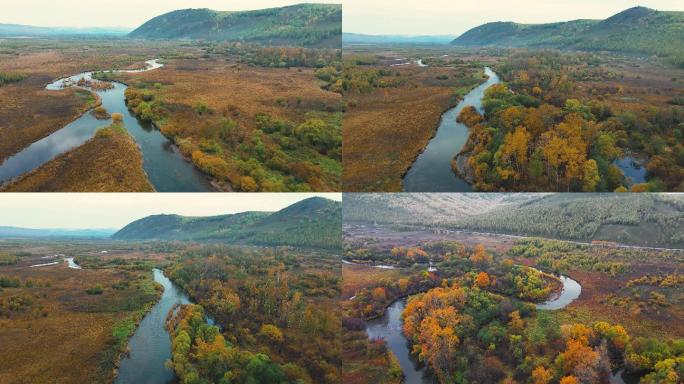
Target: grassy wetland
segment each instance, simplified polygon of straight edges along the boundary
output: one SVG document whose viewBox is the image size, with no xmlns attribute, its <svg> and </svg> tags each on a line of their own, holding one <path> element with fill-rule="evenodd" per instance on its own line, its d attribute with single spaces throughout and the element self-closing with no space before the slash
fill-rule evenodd
<svg viewBox="0 0 684 384">
<path fill-rule="evenodd" d="M 122 113 L 125 128 L 139 146 L 143 160 L 142 167 L 134 161 L 131 165 L 146 174 L 155 190 L 175 192 L 196 191 L 335 191 L 341 189 L 341 124 L 343 108 L 340 95 L 329 90 L 316 71 L 340 66 L 341 6 L 305 4 L 256 11 L 224 12 L 187 9 L 152 18 L 128 35 L 65 34 L 60 32 L 32 32 L 31 27 L 7 26 L 0 38 L 0 95 L 3 101 L 0 120 L 0 183 L 9 183 L 87 142 L 100 127 L 108 126 L 112 122 L 108 114 Z M 60 191 L 79 189 L 117 191 L 106 185 L 53 185 L 23 184 L 17 188 Z M 193 30 L 195 35 L 184 37 L 182 23 L 200 20 L 221 24 L 220 30 Z M 82 172 L 107 174 L 110 170 L 102 166 L 92 169 L 84 158 L 68 165 Z M 149 190 L 140 184 L 122 186 L 129 191 Z M 165 24 L 166 16 L 180 18 L 177 22 Z M 13 28 L 30 34 L 26 36 L 13 32 Z"/>
</svg>

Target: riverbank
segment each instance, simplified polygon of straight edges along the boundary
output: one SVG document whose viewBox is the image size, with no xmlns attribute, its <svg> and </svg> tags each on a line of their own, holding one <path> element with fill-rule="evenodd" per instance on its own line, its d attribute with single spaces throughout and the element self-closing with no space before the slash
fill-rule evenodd
<svg viewBox="0 0 684 384">
<path fill-rule="evenodd" d="M 111 126 L 99 129 L 93 138 L 88 140 L 82 145 L 60 155 L 32 171 L 0 187 L 0 191 L 9 192 L 148 192 L 155 191 L 144 170 L 141 150 L 135 141 L 123 127 Z"/>
<path fill-rule="evenodd" d="M 113 383 L 117 380 L 122 359 L 130 357 L 131 351 L 129 347 L 129 342 L 134 335 L 143 320 L 152 310 L 158 303 L 166 290 L 164 286 L 155 281 L 154 286 L 156 294 L 156 300 L 150 301 L 142 308 L 128 317 L 116 324 L 113 333 L 117 343 L 112 346 L 111 352 L 115 355 L 112 362 L 113 367 L 111 376 L 108 382 Z"/>
<path fill-rule="evenodd" d="M 459 177 L 452 171 L 452 165 L 455 153 L 459 153 L 466 145 L 470 136 L 470 129 L 464 124 L 457 121 L 461 111 L 468 106 L 472 106 L 481 111 L 485 91 L 491 86 L 499 82 L 499 77 L 488 67 L 484 67 L 484 82 L 471 89 L 455 107 L 448 110 L 441 117 L 440 123 L 433 138 L 429 142 L 421 154 L 417 158 L 403 179 L 403 189 L 407 192 L 465 192 L 472 191 L 472 187 L 467 180 Z"/>
</svg>

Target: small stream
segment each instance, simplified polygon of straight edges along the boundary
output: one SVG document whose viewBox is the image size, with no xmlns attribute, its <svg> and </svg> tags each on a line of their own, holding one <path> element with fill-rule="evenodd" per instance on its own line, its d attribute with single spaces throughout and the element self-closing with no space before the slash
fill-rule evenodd
<svg viewBox="0 0 684 384">
<path fill-rule="evenodd" d="M 129 341 L 130 355 L 122 360 L 118 371 L 118 375 L 115 381 L 116 384 L 163 384 L 172 382 L 176 377 L 174 372 L 165 367 L 165 361 L 171 358 L 171 343 L 170 336 L 165 327 L 166 318 L 168 313 L 175 304 L 189 304 L 190 300 L 186 293 L 174 284 L 158 269 L 153 269 L 154 281 L 164 286 L 163 294 L 158 302 L 143 319 L 134 334 Z"/>
<path fill-rule="evenodd" d="M 552 297 L 545 302 L 537 304 L 536 307 L 539 310 L 558 310 L 566 307 L 580 296 L 582 287 L 578 282 L 568 277 L 561 275 L 556 276 L 559 278 L 562 284 L 562 289 L 560 293 Z"/>
<path fill-rule="evenodd" d="M 158 130 L 148 123 L 140 121 L 127 108 L 124 95 L 127 85 L 112 81 L 113 88 L 106 90 L 96 90 L 85 88 L 97 94 L 109 114 L 120 113 L 124 116 L 124 125 L 141 149 L 143 160 L 143 167 L 156 191 L 165 192 L 199 192 L 215 190 L 205 176 L 190 163 L 186 161 L 175 146 Z M 0 185 L 33 170 L 60 155 L 83 144 L 93 136 L 97 129 L 111 124 L 111 120 L 98 120 L 88 111 L 64 127 L 48 136 L 33 143 L 21 151 L 5 160 L 0 166 Z M 76 75 L 60 79 L 46 86 L 47 90 L 57 91 L 76 84 L 81 79 L 92 80 L 92 72 L 84 72 Z M 134 73 L 157 69 L 163 66 L 158 60 L 148 60 L 146 69 L 113 71 Z"/>
<path fill-rule="evenodd" d="M 474 106 L 478 111 L 483 112 L 482 100 L 485 90 L 491 86 L 500 82 L 499 77 L 487 66 L 484 70 L 489 79 L 468 93 L 457 106 L 448 110 L 442 115 L 440 124 L 435 135 L 414 163 L 405 176 L 403 182 L 404 191 L 409 192 L 469 192 L 473 189 L 466 181 L 458 177 L 451 168 L 451 161 L 466 143 L 469 131 L 467 126 L 456 121 L 457 116 L 465 106 Z"/>
<path fill-rule="evenodd" d="M 403 334 L 402 329 L 403 322 L 401 316 L 406 304 L 406 299 L 401 299 L 389 306 L 381 318 L 366 322 L 366 333 L 370 339 L 377 339 L 381 338 L 385 340 L 387 346 L 397 358 L 405 377 L 404 383 L 409 384 L 432 384 L 437 382 L 430 375 L 425 365 L 420 366 L 410 353 L 410 346 L 409 342 Z"/>
</svg>

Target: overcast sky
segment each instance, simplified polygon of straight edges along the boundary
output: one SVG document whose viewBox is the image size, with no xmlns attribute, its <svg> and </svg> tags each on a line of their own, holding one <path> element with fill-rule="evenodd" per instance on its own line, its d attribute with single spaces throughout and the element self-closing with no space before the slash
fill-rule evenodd
<svg viewBox="0 0 684 384">
<path fill-rule="evenodd" d="M 182 194 L 166 193 L 141 194 L 79 193 L 75 194 L 53 193 L 26 193 L 22 194 L 4 193 L 0 195 L 0 226 L 12 226 L 30 228 L 120 228 L 137 219 L 154 214 L 177 214 L 191 216 L 206 216 L 235 213 L 247 211 L 277 211 L 301 200 L 315 196 L 320 196 L 339 201 L 343 198 L 341 193 L 251 193 Z"/>
<path fill-rule="evenodd" d="M 459 35 L 471 28 L 488 22 L 499 21 L 513 21 L 525 23 L 538 23 L 570 20 L 575 19 L 603 19 L 628 8 L 639 5 L 662 10 L 673 10 L 684 11 L 684 0 L 488 0 L 482 1 L 460 0 L 343 0 L 343 27 L 345 32 L 351 32 L 371 34 L 392 34 L 415 35 L 444 34 Z"/>
<path fill-rule="evenodd" d="M 135 28 L 151 18 L 173 10 L 189 8 L 207 8 L 223 11 L 250 10 L 291 5 L 305 1 L 283 0 L 0 0 L 0 23 L 21 24 L 39 26 L 96 27 L 128 27 Z M 340 3 L 340 0 L 314 0 L 318 3 Z"/>
</svg>

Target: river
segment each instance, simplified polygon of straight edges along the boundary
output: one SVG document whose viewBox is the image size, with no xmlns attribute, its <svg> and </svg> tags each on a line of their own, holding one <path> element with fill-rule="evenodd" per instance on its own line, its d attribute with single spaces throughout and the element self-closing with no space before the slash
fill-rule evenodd
<svg viewBox="0 0 684 384">
<path fill-rule="evenodd" d="M 128 344 L 130 351 L 129 357 L 122 359 L 115 382 L 117 384 L 163 384 L 172 382 L 176 377 L 173 371 L 165 367 L 165 361 L 171 358 L 171 342 L 169 334 L 165 327 L 166 318 L 168 313 L 175 304 L 189 304 L 190 300 L 186 293 L 174 284 L 158 269 L 153 269 L 154 280 L 165 288 L 159 301 L 143 319 Z"/>
<path fill-rule="evenodd" d="M 404 178 L 403 183 L 404 191 L 411 192 L 467 192 L 472 191 L 471 185 L 456 175 L 451 168 L 452 159 L 459 152 L 466 142 L 468 137 L 468 127 L 456 121 L 458 115 L 465 106 L 473 106 L 483 113 L 482 100 L 485 90 L 491 86 L 500 82 L 498 75 L 488 67 L 484 67 L 485 74 L 489 77 L 487 81 L 475 88 L 455 107 L 448 110 L 442 115 L 440 124 L 435 135 L 428 144 L 424 151 L 420 154 Z"/>
<path fill-rule="evenodd" d="M 126 129 L 136 141 L 142 152 L 144 169 L 155 190 L 162 192 L 198 192 L 214 190 L 207 178 L 189 162 L 185 160 L 175 145 L 150 124 L 140 121 L 127 108 L 124 95 L 127 85 L 112 81 L 113 88 L 106 90 L 96 90 L 85 88 L 95 93 L 101 98 L 102 106 L 106 108 L 108 113 L 122 113 Z M 8 181 L 37 168 L 61 154 L 81 145 L 91 138 L 98 128 L 111 124 L 111 120 L 98 120 L 88 111 L 72 122 L 48 136 L 33 143 L 16 154 L 6 159 L 0 166 L 0 184 Z M 46 86 L 46 89 L 56 91 L 77 83 L 81 79 L 92 80 L 92 72 L 84 72 L 76 75 L 60 79 Z M 134 73 L 157 69 L 163 66 L 158 60 L 148 60 L 146 69 L 115 71 Z"/>
<path fill-rule="evenodd" d="M 409 342 L 403 334 L 402 329 L 403 322 L 401 316 L 406 304 L 406 299 L 400 299 L 389 306 L 381 318 L 366 322 L 366 332 L 369 338 L 373 339 L 382 338 L 386 341 L 387 346 L 397 358 L 405 377 L 404 384 L 432 384 L 436 383 L 435 379 L 431 376 L 425 366 L 420 366 L 411 355 Z M 562 309 L 578 298 L 581 292 L 581 287 L 579 283 L 565 276 L 559 276 L 563 286 L 561 293 L 547 301 L 536 306 L 538 310 L 553 310 Z M 616 374 L 615 378 L 620 377 Z"/>
</svg>

